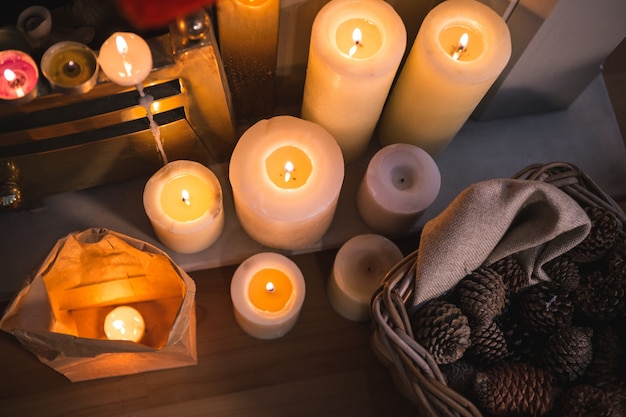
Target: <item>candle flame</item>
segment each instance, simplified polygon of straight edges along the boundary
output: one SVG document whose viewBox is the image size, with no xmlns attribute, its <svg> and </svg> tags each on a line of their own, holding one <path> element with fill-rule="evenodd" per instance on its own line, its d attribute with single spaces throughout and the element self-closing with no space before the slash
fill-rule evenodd
<svg viewBox="0 0 626 417">
<path fill-rule="evenodd" d="M 285 172 L 285 182 L 288 182 L 291 178 L 291 173 L 296 169 L 291 161 L 287 161 L 285 164 L 284 168 Z"/>
<path fill-rule="evenodd" d="M 16 78 L 16 75 L 12 70 L 7 68 L 7 69 L 4 70 L 4 75 L 5 79 L 9 82 L 13 82 Z"/>
<path fill-rule="evenodd" d="M 469 39 L 469 35 L 467 33 L 463 33 L 463 34 L 460 38 L 456 49 L 452 55 L 453 60 L 458 60 L 463 52 L 465 52 L 466 49 L 468 44 Z"/>
<path fill-rule="evenodd" d="M 185 189 L 183 189 L 181 193 L 181 198 L 184 203 L 188 206 L 190 205 L 190 197 L 189 192 Z"/>
<path fill-rule="evenodd" d="M 267 292 L 272 293 L 275 291 L 275 287 L 273 283 L 270 281 L 269 283 L 268 281 L 265 287 L 265 288 Z"/>
<path fill-rule="evenodd" d="M 362 38 L 362 32 L 359 28 L 355 28 L 353 32 L 352 37 L 354 44 L 350 49 L 349 52 L 349 56 L 352 57 L 357 51 L 359 46 L 361 46 Z"/>
<path fill-rule="evenodd" d="M 8 68 L 6 68 L 3 74 L 8 83 L 10 88 L 14 89 L 16 95 L 20 98 L 25 96 L 25 93 L 22 87 L 26 81 L 23 76 L 18 78 L 18 76 L 15 72 Z"/>
<path fill-rule="evenodd" d="M 128 47 L 127 43 L 123 37 L 124 36 L 118 35 L 115 39 L 117 51 L 121 54 L 124 55 L 128 53 Z"/>
</svg>

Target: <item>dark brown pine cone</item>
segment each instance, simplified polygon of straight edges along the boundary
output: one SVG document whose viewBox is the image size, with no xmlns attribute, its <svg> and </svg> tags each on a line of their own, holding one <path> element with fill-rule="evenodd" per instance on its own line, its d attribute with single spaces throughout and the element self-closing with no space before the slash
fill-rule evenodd
<svg viewBox="0 0 626 417">
<path fill-rule="evenodd" d="M 495 319 L 502 330 L 506 340 L 508 349 L 510 353 L 509 361 L 518 362 L 522 362 L 537 363 L 538 356 L 543 349 L 547 336 L 533 331 L 523 324 L 520 318 L 518 309 L 516 304 L 514 303 L 507 313 L 500 316 Z"/>
<path fill-rule="evenodd" d="M 626 417 L 626 380 L 618 384 L 604 384 L 599 387 L 607 394 L 608 400 L 613 409 L 612 417 Z"/>
<path fill-rule="evenodd" d="M 615 273 L 623 276 L 626 280 L 626 235 L 618 235 L 618 238 L 613 248 L 609 252 L 606 257 L 608 268 L 609 273 Z"/>
<path fill-rule="evenodd" d="M 455 391 L 463 395 L 470 393 L 475 376 L 477 371 L 474 365 L 462 358 L 452 363 L 440 365 L 439 368 L 445 378 L 446 384 Z"/>
<path fill-rule="evenodd" d="M 505 304 L 505 288 L 501 275 L 494 270 L 488 267 L 479 267 L 460 281 L 455 288 L 455 294 L 458 301 L 458 305 L 461 309 L 468 317 L 473 328 L 485 327 L 491 323 L 495 317 L 503 311 Z"/>
<path fill-rule="evenodd" d="M 528 288 L 521 294 L 519 302 L 519 310 L 520 318 L 526 327 L 536 332 L 547 333 L 558 327 L 570 325 L 573 319 L 574 307 L 569 293 L 548 282 L 541 282 Z"/>
<path fill-rule="evenodd" d="M 614 273 L 604 274 L 600 271 L 596 270 L 583 275 L 575 294 L 576 307 L 588 317 L 595 320 L 605 320 L 619 317 L 626 309 L 626 281 L 623 276 Z"/>
<path fill-rule="evenodd" d="M 619 227 L 617 216 L 611 210 L 601 207 L 587 207 L 585 210 L 591 221 L 591 228 L 589 233 L 586 238 L 568 253 L 575 262 L 592 262 L 598 260 L 612 248 L 616 241 L 618 233 Z"/>
<path fill-rule="evenodd" d="M 544 267 L 545 272 L 549 275 L 552 281 L 565 291 L 574 291 L 578 286 L 581 278 L 581 274 L 577 264 L 569 258 L 565 256 L 561 256 L 547 263 Z"/>
<path fill-rule="evenodd" d="M 571 382 L 575 380 L 584 373 L 591 362 L 593 353 L 591 338 L 593 334 L 593 330 L 588 327 L 578 327 L 572 326 L 555 329 L 549 336 L 542 353 L 542 363 L 546 369 L 556 376 L 557 380 L 563 382 Z"/>
<path fill-rule="evenodd" d="M 477 374 L 473 389 L 477 405 L 486 411 L 496 416 L 542 416 L 551 410 L 555 405 L 557 389 L 553 376 L 545 370 L 522 362 L 497 365 Z"/>
<path fill-rule="evenodd" d="M 593 358 L 587 370 L 586 375 L 587 379 L 597 385 L 608 383 L 618 383 L 621 381 L 623 365 L 626 360 L 624 357 L 624 343 L 617 330 L 614 325 L 608 324 L 595 327 L 592 338 Z"/>
<path fill-rule="evenodd" d="M 589 385 L 576 385 L 565 392 L 561 400 L 562 417 L 612 417 L 613 409 L 609 401 L 607 394 L 602 390 L 596 387 Z"/>
<path fill-rule="evenodd" d="M 529 280 L 522 266 L 514 255 L 510 255 L 490 265 L 490 267 L 500 274 L 507 290 L 514 294 L 520 291 L 529 285 Z"/>
<path fill-rule="evenodd" d="M 491 365 L 502 362 L 510 356 L 505 335 L 499 326 L 496 321 L 492 321 L 490 325 L 472 331 L 470 338 L 471 344 L 465 353 L 469 358 L 482 365 Z"/>
<path fill-rule="evenodd" d="M 453 304 L 440 300 L 433 300 L 426 304 L 417 311 L 413 321 L 413 329 L 415 340 L 430 352 L 437 364 L 444 364 L 453 362 L 461 358 L 470 344 L 470 329 L 467 318 L 458 307 Z"/>
</svg>

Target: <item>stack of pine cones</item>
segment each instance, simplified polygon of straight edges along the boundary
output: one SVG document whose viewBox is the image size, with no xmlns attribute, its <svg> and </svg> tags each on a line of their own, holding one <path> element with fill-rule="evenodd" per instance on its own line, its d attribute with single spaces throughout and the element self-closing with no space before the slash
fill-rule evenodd
<svg viewBox="0 0 626 417">
<path fill-rule="evenodd" d="M 489 266 L 480 267 L 467 276 L 448 294 L 421 307 L 412 318 L 414 338 L 432 353 L 451 388 L 467 397 L 488 416 L 560 416 L 611 417 L 626 416 L 626 239 L 615 213 L 601 207 L 585 208 L 592 222 L 590 233 L 578 246 L 544 266 L 544 271 L 552 278 L 532 285 L 514 254 Z"/>
</svg>

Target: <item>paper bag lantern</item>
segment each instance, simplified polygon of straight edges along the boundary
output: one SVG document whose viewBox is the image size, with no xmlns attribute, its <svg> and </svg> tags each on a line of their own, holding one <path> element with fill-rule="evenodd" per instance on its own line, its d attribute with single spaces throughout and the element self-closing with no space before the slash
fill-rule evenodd
<svg viewBox="0 0 626 417">
<path fill-rule="evenodd" d="M 79 381 L 197 364 L 195 310 L 195 282 L 164 253 L 150 244 L 104 229 L 90 229 L 85 231 L 71 234 L 58 242 L 39 268 L 28 277 L 0 321 L 0 329 L 11 333 L 43 362 L 73 381 Z M 105 318 L 117 306 L 129 306 L 139 312 L 145 323 L 144 336 L 136 342 L 125 340 L 109 340 L 104 329 Z"/>
</svg>

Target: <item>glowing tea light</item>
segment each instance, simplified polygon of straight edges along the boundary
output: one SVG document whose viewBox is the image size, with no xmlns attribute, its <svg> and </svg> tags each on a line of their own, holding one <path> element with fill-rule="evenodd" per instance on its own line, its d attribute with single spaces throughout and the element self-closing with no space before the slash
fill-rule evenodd
<svg viewBox="0 0 626 417">
<path fill-rule="evenodd" d="M 224 215 L 221 185 L 214 173 L 203 165 L 193 161 L 178 160 L 168 163 L 151 177 L 145 185 L 143 197 L 144 208 L 151 222 L 158 239 L 167 247 L 179 253 L 193 253 L 198 252 L 212 245 L 218 238 L 223 230 L 224 220 Z"/>
<path fill-rule="evenodd" d="M 345 318 L 354 321 L 364 321 L 370 319 L 370 310 L 369 306 L 370 300 L 376 290 L 381 284 L 387 272 L 404 257 L 401 252 L 395 244 L 383 236 L 374 234 L 363 234 L 352 238 L 342 245 L 336 256 L 327 288 L 329 299 L 335 311 Z"/>
<path fill-rule="evenodd" d="M 441 184 L 440 172 L 436 163 L 426 151 L 413 145 L 401 143 L 386 146 L 377 152 L 370 161 L 357 193 L 357 206 L 360 216 L 368 226 L 378 233 L 390 236 L 399 236 L 413 230 L 417 221 L 422 213 L 433 203 L 438 195 Z"/>
<path fill-rule="evenodd" d="M 21 51 L 15 50 L 0 51 L 0 99 L 7 100 L 15 100 L 21 102 L 34 98 L 37 93 L 37 85 L 39 77 L 39 73 L 37 65 L 33 59 L 27 54 Z"/>
<path fill-rule="evenodd" d="M 53 88 L 57 91 L 67 94 L 79 94 L 86 93 L 94 87 L 97 81 L 98 73 L 98 64 L 96 54 L 90 48 L 83 44 L 76 42 L 67 41 L 58 43 L 49 48 L 42 57 L 41 64 L 42 73 L 48 80 Z"/>
<path fill-rule="evenodd" d="M 379 140 L 384 145 L 402 142 L 419 146 L 434 156 L 442 152 L 458 132 L 505 67 L 511 55 L 511 42 L 509 30 L 504 20 L 488 6 L 474 0 L 449 0 L 439 4 L 425 18 L 403 68 L 384 108 L 379 125 Z"/>
<path fill-rule="evenodd" d="M 247 333 L 254 337 L 262 339 L 272 339 L 281 337 L 291 330 L 296 323 L 305 297 L 305 283 L 303 275 L 295 263 L 283 255 L 269 252 L 263 252 L 252 256 L 241 263 L 235 272 L 232 279 L 230 289 L 235 318 L 241 328 Z"/>
<path fill-rule="evenodd" d="M 119 306 L 114 309 L 106 316 L 104 324 L 104 330 L 108 339 L 113 340 L 126 340 L 135 342 L 139 342 L 143 337 L 145 330 L 145 323 L 141 314 L 134 308 L 127 306 Z"/>
<path fill-rule="evenodd" d="M 235 210 L 241 225 L 248 235 L 265 246 L 282 249 L 295 249 L 306 248 L 317 242 L 326 233 L 333 219 L 344 177 L 344 164 L 340 148 L 328 132 L 314 123 L 290 116 L 278 116 L 257 123 L 247 130 L 240 138 L 232 154 L 229 167 L 229 177 L 233 192 Z"/>
<path fill-rule="evenodd" d="M 321 125 L 334 137 L 340 146 L 346 162 L 352 162 L 364 154 L 367 149 L 406 47 L 406 33 L 402 20 L 391 6 L 382 0 L 332 0 L 323 7 L 317 15 L 312 28 L 301 117 Z"/>
<path fill-rule="evenodd" d="M 144 39 L 135 34 L 126 32 L 116 32 L 109 37 L 102 45 L 99 52 L 98 61 L 101 68 L 109 80 L 121 86 L 134 86 L 143 82 L 147 77 L 152 69 L 153 62 L 150 48 Z"/>
</svg>

